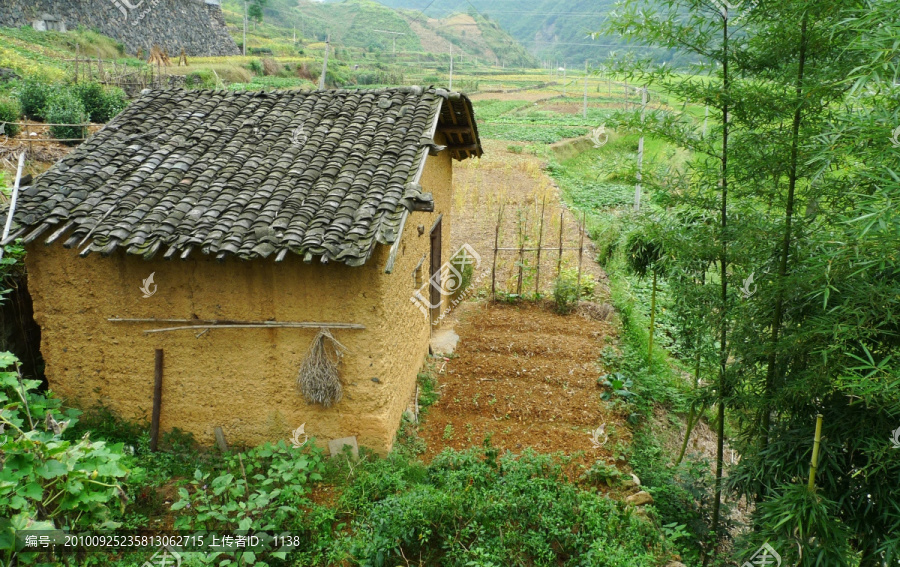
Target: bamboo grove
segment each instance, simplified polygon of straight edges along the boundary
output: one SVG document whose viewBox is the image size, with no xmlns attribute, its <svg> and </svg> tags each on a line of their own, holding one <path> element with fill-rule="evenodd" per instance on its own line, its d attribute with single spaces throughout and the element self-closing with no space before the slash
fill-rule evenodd
<svg viewBox="0 0 900 567">
<path fill-rule="evenodd" d="M 687 404 L 689 426 L 707 412 L 718 439 L 710 525 L 719 543 L 725 539 L 723 500 L 744 497 L 751 503 L 752 530 L 732 545 L 751 551 L 766 542 L 779 550 L 785 565 L 896 565 L 900 557 L 900 452 L 891 436 L 900 426 L 900 143 L 900 46 L 900 1 L 694 0 L 628 1 L 621 5 L 604 31 L 618 33 L 635 43 L 681 51 L 697 64 L 692 74 L 635 58 L 613 58 L 617 71 L 682 103 L 641 116 L 620 113 L 616 127 L 642 131 L 691 152 L 687 166 L 643 173 L 654 199 L 636 215 L 626 248 L 640 270 L 665 283 L 678 329 L 679 358 L 698 384 Z M 807 484 L 817 415 L 822 415 L 822 442 L 812 485 Z M 740 462 L 726 471 L 722 452 L 726 442 L 742 454 Z M 695 109 L 709 108 L 710 128 L 704 134 Z"/>
</svg>

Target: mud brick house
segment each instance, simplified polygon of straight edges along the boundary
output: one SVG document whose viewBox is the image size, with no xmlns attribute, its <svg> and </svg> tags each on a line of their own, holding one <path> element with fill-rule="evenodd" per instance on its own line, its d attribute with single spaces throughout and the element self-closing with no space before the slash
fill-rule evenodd
<svg viewBox="0 0 900 567">
<path fill-rule="evenodd" d="M 10 238 L 26 242 L 26 264 L 50 387 L 70 403 L 84 407 L 102 403 L 128 419 L 148 420 L 153 406 L 156 350 L 164 351 L 160 419 L 162 432 L 178 426 L 208 444 L 219 426 L 231 444 L 249 444 L 287 438 L 298 425 L 321 441 L 356 435 L 360 444 L 383 452 L 389 450 L 428 347 L 431 323 L 411 298 L 448 258 L 453 158 L 462 160 L 482 153 L 469 98 L 435 88 L 408 87 L 377 90 L 249 92 L 163 90 L 147 92 L 108 125 L 24 189 L 14 216 L 16 225 Z M 322 326 L 345 348 L 339 368 L 344 397 L 330 407 L 310 402 L 298 388 L 298 372 Z M 433 294 L 432 316 L 444 308 L 443 294 Z"/>
</svg>

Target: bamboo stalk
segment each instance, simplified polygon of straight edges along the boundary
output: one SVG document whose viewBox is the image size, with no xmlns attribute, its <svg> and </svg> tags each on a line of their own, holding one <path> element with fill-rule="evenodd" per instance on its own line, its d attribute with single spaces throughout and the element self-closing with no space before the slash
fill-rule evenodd
<svg viewBox="0 0 900 567">
<path fill-rule="evenodd" d="M 652 288 L 651 297 L 651 307 L 648 344 L 648 366 L 652 361 L 652 355 L 654 340 L 655 322 L 657 291 L 657 272 L 654 267 L 653 272 Z"/>
<path fill-rule="evenodd" d="M 811 493 L 815 491 L 815 477 L 817 469 L 820 445 L 823 415 L 818 413 L 817 417 L 813 451 L 808 484 L 808 489 Z"/>
</svg>

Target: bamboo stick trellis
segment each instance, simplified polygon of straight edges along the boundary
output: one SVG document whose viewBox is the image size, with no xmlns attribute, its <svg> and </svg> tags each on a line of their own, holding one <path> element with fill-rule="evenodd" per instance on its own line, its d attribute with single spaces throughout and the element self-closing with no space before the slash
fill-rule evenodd
<svg viewBox="0 0 900 567">
<path fill-rule="evenodd" d="M 503 222 L 504 205 L 500 204 L 495 227 L 495 233 L 491 274 L 491 298 L 496 299 L 497 294 L 496 287 L 498 257 L 502 253 L 513 252 L 517 254 L 516 294 L 521 296 L 524 290 L 524 274 L 526 253 L 534 253 L 536 259 L 534 292 L 536 296 L 540 293 L 540 268 L 542 253 L 546 252 L 550 253 L 556 252 L 558 256 L 557 260 L 556 277 L 559 278 L 562 272 L 563 254 L 567 251 L 577 251 L 577 274 L 578 298 L 581 298 L 581 281 L 583 268 L 584 239 L 586 228 L 586 212 L 582 216 L 581 222 L 576 221 L 579 238 L 579 246 L 566 246 L 564 237 L 565 233 L 565 213 L 561 210 L 559 220 L 560 226 L 558 243 L 551 246 L 544 244 L 544 233 L 546 214 L 546 196 L 542 202 L 540 209 L 540 217 L 538 221 L 537 247 L 526 246 L 527 239 L 526 232 L 527 212 L 524 219 L 520 216 L 517 220 L 517 246 L 500 246 L 501 226 Z"/>
</svg>

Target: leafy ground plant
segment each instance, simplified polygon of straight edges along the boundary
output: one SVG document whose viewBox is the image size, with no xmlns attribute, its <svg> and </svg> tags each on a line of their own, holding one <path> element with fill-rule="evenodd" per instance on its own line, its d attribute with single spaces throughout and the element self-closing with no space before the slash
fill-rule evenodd
<svg viewBox="0 0 900 567">
<path fill-rule="evenodd" d="M 122 444 L 108 445 L 101 441 L 92 441 L 88 433 L 75 442 L 61 437 L 65 429 L 76 421 L 77 412 L 71 410 L 64 415 L 59 411 L 60 401 L 39 392 L 40 381 L 23 379 L 18 370 L 18 361 L 11 353 L 0 353 L 0 367 L 12 369 L 0 373 L 0 495 L 0 555 L 8 566 L 14 559 L 20 564 L 30 564 L 37 560 L 36 553 L 16 553 L 14 532 L 23 529 L 88 529 L 115 528 L 117 523 L 110 521 L 110 507 L 125 506 L 125 493 L 120 484 L 127 472 L 120 462 L 122 455 Z"/>
<path fill-rule="evenodd" d="M 226 456 L 219 471 L 196 470 L 193 479 L 178 490 L 179 499 L 170 509 L 179 512 L 174 528 L 181 530 L 205 530 L 243 533 L 284 531 L 290 533 L 296 548 L 258 553 L 249 550 L 235 553 L 215 553 L 191 558 L 203 564 L 213 564 L 221 566 L 252 565 L 271 559 L 291 560 L 298 564 L 312 564 L 329 542 L 334 512 L 320 507 L 309 498 L 312 483 L 321 480 L 325 467 L 322 450 L 308 442 L 299 447 L 288 445 L 281 441 L 275 444 L 269 443 L 242 453 Z"/>
</svg>

